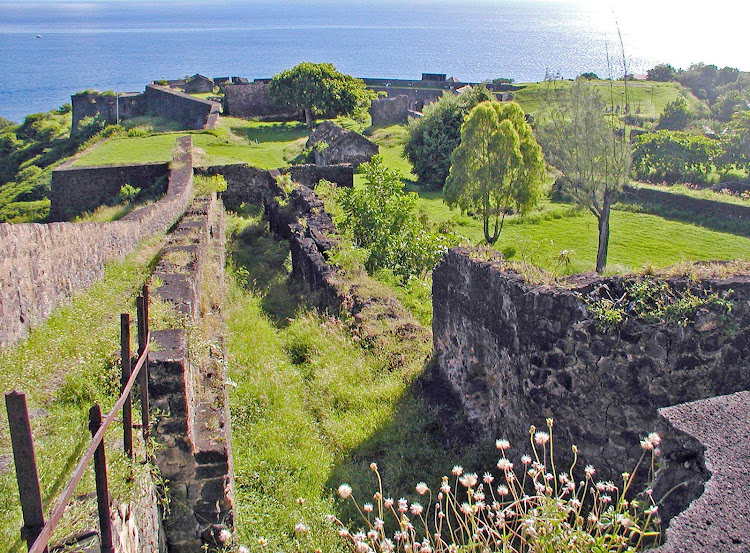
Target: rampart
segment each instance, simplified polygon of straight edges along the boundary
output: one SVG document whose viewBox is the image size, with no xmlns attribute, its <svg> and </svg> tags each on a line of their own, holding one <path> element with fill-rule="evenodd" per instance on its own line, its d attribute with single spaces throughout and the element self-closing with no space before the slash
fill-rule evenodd
<svg viewBox="0 0 750 553">
<path fill-rule="evenodd" d="M 233 117 L 288 121 L 300 119 L 300 114 L 294 111 L 281 109 L 272 101 L 268 89 L 268 84 L 263 82 L 253 82 L 255 83 L 226 85 L 223 103 L 223 113 Z"/>
<path fill-rule="evenodd" d="M 220 174 L 224 176 L 227 182 L 227 189 L 220 195 L 224 204 L 228 209 L 237 209 L 243 203 L 262 205 L 268 195 L 275 185 L 275 181 L 268 171 L 245 164 L 233 164 L 229 165 L 196 168 L 196 174 L 210 176 Z M 328 180 L 342 187 L 352 187 L 354 170 L 352 165 L 346 164 L 321 167 L 309 164 L 293 166 L 278 170 L 282 173 L 289 173 L 293 181 L 308 187 L 313 187 L 322 179 Z"/>
<path fill-rule="evenodd" d="M 750 207 L 741 205 L 688 196 L 681 194 L 676 194 L 665 191 L 642 187 L 636 188 L 627 186 L 622 194 L 627 201 L 645 202 L 669 209 L 695 214 L 709 214 L 715 217 L 721 218 L 742 219 L 750 221 Z"/>
<path fill-rule="evenodd" d="M 96 92 L 88 92 L 71 95 L 72 115 L 72 133 L 76 132 L 81 119 L 88 117 L 94 117 L 98 116 L 109 124 L 115 124 L 121 121 L 145 114 L 146 110 L 145 99 L 143 93 L 136 93 L 104 94 Z"/>
<path fill-rule="evenodd" d="M 745 275 L 694 282 L 686 278 L 671 278 L 666 283 L 673 290 L 713 291 L 732 303 L 731 320 L 717 311 L 701 308 L 684 324 L 649 324 L 629 319 L 618 329 L 604 331 L 587 303 L 598 296 L 623 297 L 627 278 L 578 277 L 566 287 L 529 284 L 521 275 L 509 270 L 498 257 L 480 257 L 476 252 L 459 247 L 449 251 L 433 273 L 433 329 L 436 370 L 455 393 L 473 427 L 487 438 L 506 437 L 522 452 L 530 424 L 543 425 L 546 417 L 555 418 L 556 451 L 569 451 L 571 443 L 579 446 L 579 460 L 596 465 L 603 479 L 615 479 L 624 470 L 632 470 L 640 455 L 639 438 L 656 429 L 663 434 L 662 458 L 668 467 L 661 471 L 654 495 L 657 500 L 677 484 L 659 511 L 665 522 L 681 511 L 702 492 L 707 473 L 701 445 L 685 433 L 664 423 L 656 411 L 660 408 L 750 389 L 750 277 Z M 737 493 L 732 500 L 750 502 L 746 494 Z"/>
<path fill-rule="evenodd" d="M 215 127 L 220 111 L 220 104 L 194 97 L 184 93 L 162 86 L 150 84 L 145 87 L 146 112 L 153 115 L 160 116 L 179 123 L 186 129 L 210 129 Z"/>
<path fill-rule="evenodd" d="M 215 324 L 221 318 L 214 301 L 218 304 L 223 282 L 224 246 L 223 210 L 214 197 L 196 199 L 171 235 L 152 278 L 159 284 L 154 296 L 171 305 L 189 331 L 182 328 L 154 332 L 153 337 L 158 349 L 151 356 L 150 382 L 149 387 L 153 407 L 165 414 L 154 428 L 154 437 L 163 447 L 157 449 L 156 460 L 161 476 L 167 480 L 170 505 L 164 521 L 168 552 L 176 553 L 201 551 L 203 546 L 214 548 L 226 545 L 234 523 L 234 479 L 232 467 L 231 436 L 222 330 Z M 204 301 L 204 292 L 210 283 L 213 291 L 211 301 Z M 205 315 L 213 321 L 209 328 L 201 322 Z M 201 349 L 203 341 L 211 345 Z"/>
<path fill-rule="evenodd" d="M 53 171 L 50 198 L 50 221 L 65 221 L 103 205 L 112 204 L 116 199 L 122 186 L 128 184 L 136 188 L 147 189 L 153 187 L 155 183 L 169 174 L 169 163 L 155 163 L 86 167 L 71 166 L 72 159 Z"/>
<path fill-rule="evenodd" d="M 405 95 L 399 95 L 393 97 L 376 99 L 372 101 L 370 108 L 370 113 L 373 127 L 386 124 L 402 124 L 407 122 L 409 110 L 409 98 Z"/>
<path fill-rule="evenodd" d="M 76 291 L 87 288 L 102 278 L 107 261 L 121 259 L 134 250 L 143 239 L 165 231 L 184 213 L 192 194 L 192 139 L 187 136 L 178 139 L 175 156 L 170 173 L 167 193 L 159 202 L 132 212 L 119 221 L 107 223 L 0 224 L 0 346 L 5 347 L 23 338 L 31 327 L 47 318 L 53 309 L 70 298 Z"/>
</svg>

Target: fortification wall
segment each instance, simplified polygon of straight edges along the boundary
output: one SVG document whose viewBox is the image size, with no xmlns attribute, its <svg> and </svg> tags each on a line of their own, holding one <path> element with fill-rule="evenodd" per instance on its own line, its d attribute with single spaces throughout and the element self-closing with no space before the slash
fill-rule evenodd
<svg viewBox="0 0 750 553">
<path fill-rule="evenodd" d="M 52 172 L 50 215 L 50 221 L 64 221 L 86 212 L 91 211 L 102 205 L 111 205 L 115 203 L 121 187 L 126 184 L 143 189 L 150 188 L 160 179 L 169 175 L 169 163 L 156 163 L 87 167 L 73 167 L 70 160 Z"/>
<path fill-rule="evenodd" d="M 656 410 L 684 402 L 750 389 L 750 276 L 693 282 L 685 278 L 667 281 L 675 289 L 714 290 L 732 301 L 731 321 L 710 310 L 700 309 L 686 325 L 645 324 L 628 320 L 620 329 L 604 331 L 587 306 L 587 300 L 602 292 L 618 298 L 624 293 L 625 278 L 582 277 L 568 288 L 529 285 L 521 275 L 508 271 L 499 259 L 481 260 L 474 251 L 458 248 L 449 251 L 433 273 L 433 329 L 436 370 L 455 393 L 472 425 L 487 438 L 505 437 L 518 446 L 518 454 L 522 453 L 531 423 L 542 427 L 547 416 L 555 419 L 556 451 L 570 451 L 570 444 L 578 444 L 580 460 L 596 465 L 602 478 L 615 480 L 622 470 L 632 470 L 640 455 L 639 438 L 656 429 L 663 434 L 663 460 L 667 465 L 659 479 L 655 495 L 658 500 L 676 483 L 688 482 L 674 491 L 659 511 L 664 521 L 680 512 L 702 491 L 707 474 L 703 463 L 702 446 L 690 436 L 664 424 Z"/>
<path fill-rule="evenodd" d="M 750 220 L 750 207 L 741 205 L 693 197 L 650 188 L 636 188 L 628 186 L 624 191 L 624 198 L 630 201 L 651 203 L 669 209 L 698 214 L 710 214 L 714 217 Z"/>
<path fill-rule="evenodd" d="M 195 552 L 206 546 L 213 548 L 226 545 L 225 531 L 233 529 L 234 478 L 232 467 L 231 433 L 222 332 L 210 334 L 200 329 L 202 339 L 212 344 L 207 352 L 189 341 L 198 335 L 182 328 L 153 332 L 154 341 L 159 347 L 151 356 L 150 383 L 149 387 L 153 406 L 166 414 L 155 427 L 154 438 L 165 447 L 156 450 L 156 461 L 162 475 L 169 483 L 170 510 L 165 515 L 165 528 L 169 553 Z M 203 329 L 199 321 L 208 314 L 214 322 L 220 320 L 220 314 L 214 306 L 203 303 L 203 289 L 206 281 L 211 278 L 214 289 L 222 289 L 217 283 L 223 281 L 224 224 L 222 209 L 214 196 L 196 200 L 171 235 L 153 276 L 160 284 L 154 295 L 171 304 L 188 326 Z"/>
<path fill-rule="evenodd" d="M 215 115 L 220 112 L 220 104 L 194 97 L 184 93 L 162 86 L 150 84 L 145 87 L 146 112 L 158 116 L 177 122 L 186 129 L 197 129 L 214 128 L 216 121 Z"/>
<path fill-rule="evenodd" d="M 370 86 L 369 88 L 377 92 L 385 92 L 388 98 L 396 98 L 400 96 L 406 96 L 408 99 L 408 107 L 410 111 L 415 111 L 422 112 L 425 106 L 437 101 L 445 94 L 450 94 L 452 91 L 432 88 L 406 88 L 390 86 Z"/>
<path fill-rule="evenodd" d="M 371 102 L 370 111 L 373 126 L 389 124 L 402 124 L 407 122 L 409 111 L 409 98 L 405 95 L 400 95 L 392 97 L 376 99 Z"/>
<path fill-rule="evenodd" d="M 226 85 L 223 103 L 223 111 L 226 115 L 243 118 L 258 118 L 268 120 L 276 120 L 285 121 L 298 120 L 300 116 L 296 111 L 279 108 L 271 99 L 267 83 L 255 82 L 256 83 Z"/>
<path fill-rule="evenodd" d="M 115 94 L 103 94 L 96 92 L 94 93 L 82 93 L 71 96 L 72 114 L 72 133 L 76 132 L 81 119 L 88 117 L 98 116 L 109 124 L 115 124 L 119 121 L 145 114 L 145 95 L 136 93 Z"/>
<path fill-rule="evenodd" d="M 170 173 L 167 195 L 157 203 L 135 211 L 119 221 L 107 223 L 0 224 L 0 347 L 8 346 L 22 339 L 31 327 L 47 318 L 53 309 L 71 297 L 75 292 L 86 288 L 103 277 L 105 262 L 122 258 L 134 250 L 143 239 L 166 230 L 184 213 L 192 194 L 192 139 L 188 136 L 178 139 L 173 167 Z"/>
<path fill-rule="evenodd" d="M 222 200 L 227 209 L 238 209 L 242 203 L 257 205 L 263 205 L 266 198 L 275 185 L 274 179 L 267 170 L 259 169 L 246 164 L 227 165 L 196 168 L 196 174 L 212 176 L 220 174 L 224 176 L 227 182 L 227 189 L 221 193 Z M 353 187 L 354 167 L 348 164 L 320 167 L 310 164 L 293 166 L 278 171 L 290 174 L 293 181 L 308 187 L 313 187 L 322 179 L 334 182 L 341 187 Z"/>
</svg>

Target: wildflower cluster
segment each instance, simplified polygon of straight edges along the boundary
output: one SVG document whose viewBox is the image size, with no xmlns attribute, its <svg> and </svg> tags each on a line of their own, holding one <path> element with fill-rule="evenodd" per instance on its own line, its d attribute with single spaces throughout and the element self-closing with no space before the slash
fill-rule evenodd
<svg viewBox="0 0 750 553">
<path fill-rule="evenodd" d="M 555 466 L 553 446 L 553 420 L 548 418 L 546 431 L 530 428 L 531 454 L 523 455 L 517 465 L 506 455 L 512 445 L 506 440 L 498 440 L 495 444 L 501 455 L 497 463 L 498 473 L 485 472 L 481 475 L 465 471 L 461 466 L 452 467 L 451 476 L 444 476 L 437 490 L 433 490 L 424 482 L 419 482 L 414 490 L 425 500 L 410 502 L 405 498 L 395 499 L 385 496 L 378 467 L 374 463 L 370 466 L 378 479 L 378 491 L 374 494 L 372 503 L 358 504 L 349 485 L 343 484 L 337 489 L 340 498 L 352 502 L 360 514 L 364 526 L 354 532 L 332 514 L 328 519 L 338 526 L 338 535 L 347 542 L 355 553 L 456 553 L 460 551 L 526 553 L 538 551 L 629 552 L 655 542 L 659 535 L 657 509 L 650 489 L 643 494 L 643 500 L 628 499 L 636 473 L 642 464 L 649 465 L 652 479 L 655 458 L 659 453 L 660 437 L 654 432 L 641 441 L 642 457 L 632 473 L 623 473 L 621 483 L 595 480 L 596 470 L 590 465 L 577 470 L 577 446 L 572 446 L 573 460 L 568 472 L 558 472 Z M 395 533 L 386 530 L 394 523 Z"/>
</svg>

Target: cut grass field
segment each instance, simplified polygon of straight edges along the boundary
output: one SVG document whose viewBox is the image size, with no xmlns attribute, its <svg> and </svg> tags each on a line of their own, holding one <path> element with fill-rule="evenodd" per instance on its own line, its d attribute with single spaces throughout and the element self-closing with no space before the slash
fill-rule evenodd
<svg viewBox="0 0 750 553">
<path fill-rule="evenodd" d="M 114 138 L 92 148 L 73 162 L 73 166 L 87 166 L 170 161 L 176 137 L 187 134 L 192 134 L 194 147 L 198 150 L 197 163 L 201 165 L 219 165 L 237 163 L 247 163 L 261 168 L 268 169 L 287 166 L 302 153 L 308 132 L 304 125 L 293 123 L 269 123 L 221 117 L 217 129 L 207 131 L 198 131 L 162 134 L 152 136 L 135 138 Z"/>
<path fill-rule="evenodd" d="M 670 220 L 655 215 L 615 209 L 612 215 L 608 273 L 636 272 L 648 266 L 662 267 L 687 261 L 750 259 L 750 240 L 742 236 L 710 230 L 694 224 Z M 508 218 L 496 248 L 505 252 L 510 259 L 528 261 L 544 268 L 567 274 L 594 270 L 598 234 L 596 220 L 591 214 L 575 209 L 572 205 L 545 200 L 528 216 Z M 483 239 L 481 221 L 451 209 L 443 202 L 441 191 L 427 191 L 412 184 L 407 188 L 419 194 L 419 207 L 434 223 L 455 222 L 455 232 L 467 238 L 470 243 L 479 244 Z M 406 132 L 403 126 L 394 126 L 374 130 L 371 138 L 380 145 L 380 151 L 389 166 L 409 176 L 411 166 L 401 153 Z M 569 250 L 571 263 L 567 266 L 559 266 L 558 258 L 562 250 Z M 357 174 L 356 185 L 362 185 L 362 176 Z M 722 199 L 724 195 L 714 193 L 712 199 Z"/>
<path fill-rule="evenodd" d="M 336 486 L 347 481 L 361 498 L 370 498 L 376 483 L 368 464 L 378 462 L 387 489 L 395 496 L 416 499 L 415 484 L 425 478 L 434 485 L 456 462 L 477 470 L 478 449 L 468 444 L 455 448 L 445 447 L 435 413 L 415 390 L 414 382 L 425 366 L 423 357 L 409 359 L 396 370 L 374 352 L 363 350 L 338 319 L 320 315 L 306 307 L 289 279 L 288 243 L 271 237 L 258 212 L 229 220 L 235 234 L 231 242 L 235 276 L 227 311 L 230 378 L 237 385 L 230 391 L 235 475 L 237 494 L 235 508 L 239 542 L 254 551 L 343 550 L 334 530 L 325 520 L 325 514 L 335 513 L 345 518 L 353 514 L 334 499 Z M 308 535 L 294 534 L 294 526 L 302 521 L 311 529 Z M 257 542 L 262 538 L 268 542 L 264 549 Z"/>
<path fill-rule="evenodd" d="M 605 102 L 609 105 L 619 106 L 623 109 L 628 102 L 633 113 L 638 109 L 641 117 L 656 120 L 663 110 L 666 104 L 682 96 L 687 99 L 690 110 L 697 116 L 706 116 L 708 107 L 677 83 L 665 83 L 649 81 L 627 81 L 627 90 L 624 82 L 619 81 L 593 80 L 589 81 L 601 94 Z M 563 88 L 571 85 L 572 81 L 564 80 L 560 81 L 531 83 L 522 83 L 515 85 L 522 89 L 513 92 L 514 99 L 519 102 L 526 112 L 534 115 L 538 114 L 545 101 L 556 88 Z"/>
</svg>

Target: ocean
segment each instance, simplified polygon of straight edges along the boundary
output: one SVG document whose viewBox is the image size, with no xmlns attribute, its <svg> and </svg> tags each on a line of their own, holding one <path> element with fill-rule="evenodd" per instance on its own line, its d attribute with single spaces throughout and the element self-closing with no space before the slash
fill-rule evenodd
<svg viewBox="0 0 750 553">
<path fill-rule="evenodd" d="M 0 2 L 0 116 L 19 122 L 28 114 L 52 109 L 68 101 L 71 94 L 87 88 L 140 92 L 150 80 L 190 75 L 268 77 L 303 60 L 332 62 L 339 70 L 360 77 L 418 78 L 422 72 L 444 73 L 469 82 L 508 76 L 518 82 L 539 81 L 549 73 L 571 78 L 588 70 L 603 77 L 623 75 L 623 58 L 630 73 L 641 74 L 658 62 L 668 62 L 680 68 L 699 61 L 750 69 L 740 38 L 744 36 L 748 8 L 723 0 L 710 3 L 634 0 L 611 4 L 605 1 L 493 0 L 465 2 L 453 0 L 412 1 L 380 0 L 280 0 L 168 1 Z"/>
</svg>

